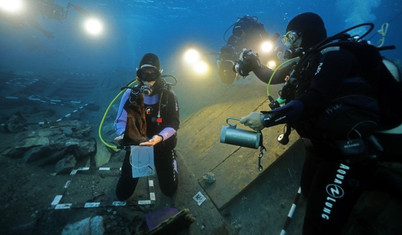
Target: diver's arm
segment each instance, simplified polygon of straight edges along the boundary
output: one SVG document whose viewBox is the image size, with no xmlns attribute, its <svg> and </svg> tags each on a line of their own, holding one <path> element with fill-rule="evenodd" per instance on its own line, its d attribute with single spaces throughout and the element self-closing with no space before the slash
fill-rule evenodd
<svg viewBox="0 0 402 235">
<path fill-rule="evenodd" d="M 279 69 L 275 72 L 275 75 L 272 79 L 270 84 L 280 84 L 285 82 L 285 77 L 291 73 L 293 63 Z M 261 66 L 256 68 L 252 70 L 259 80 L 260 80 L 265 83 L 268 83 L 274 71 L 266 66 L 261 64 Z"/>
<path fill-rule="evenodd" d="M 280 124 L 288 123 L 292 123 L 296 122 L 300 118 L 303 111 L 303 107 L 304 107 L 303 103 L 299 100 L 292 100 L 292 101 L 288 103 L 283 106 L 268 112 L 264 111 L 262 113 L 260 117 L 261 121 L 264 126 L 264 127 L 268 127 Z"/>
<path fill-rule="evenodd" d="M 273 70 L 272 70 L 267 67 L 263 65 L 260 65 L 262 66 L 256 68 L 253 70 L 251 71 L 256 75 L 258 79 L 265 83 L 269 83 L 268 82 L 270 78 L 273 73 Z"/>
<path fill-rule="evenodd" d="M 162 140 L 166 140 L 172 136 L 176 133 L 179 127 L 180 122 L 179 115 L 179 105 L 175 93 L 171 90 L 167 92 L 168 96 L 168 102 L 166 122 L 166 127 L 158 134 L 164 139 Z"/>
<path fill-rule="evenodd" d="M 258 78 L 258 79 L 265 83 L 268 83 L 273 73 L 275 73 L 275 75 L 272 79 L 270 83 L 273 84 L 277 84 L 284 83 L 285 78 L 291 71 L 295 62 L 287 64 L 280 68 L 275 71 L 269 68 L 260 62 L 258 54 L 250 50 L 246 50 L 242 52 L 239 62 L 238 60 L 234 67 L 234 71 L 242 76 L 247 76 L 252 70 Z"/>
<path fill-rule="evenodd" d="M 177 130 L 179 127 L 179 108 L 178 104 L 177 99 L 173 91 L 167 91 L 168 99 L 167 116 L 164 121 L 163 119 L 162 121 L 162 125 L 166 126 L 165 127 L 162 131 L 155 135 L 149 140 L 145 142 L 140 143 L 140 146 L 153 146 L 159 143 L 168 139 L 175 134 L 176 134 Z"/>
<path fill-rule="evenodd" d="M 167 126 L 177 130 L 179 129 L 180 121 L 179 114 L 179 110 L 180 110 L 177 97 L 173 91 L 171 90 L 167 93 L 169 94 L 168 99 L 168 105 L 167 109 L 168 113 L 168 118 L 167 116 L 168 121 Z"/>
<path fill-rule="evenodd" d="M 158 135 L 162 137 L 162 140 L 166 140 L 172 136 L 176 133 L 176 130 L 175 129 L 170 127 L 167 127 L 163 129 Z"/>
<path fill-rule="evenodd" d="M 32 18 L 29 22 L 32 26 L 41 32 L 47 37 L 50 38 L 54 38 L 54 35 L 50 32 L 46 31 L 36 20 L 35 18 Z"/>
<path fill-rule="evenodd" d="M 294 123 L 301 119 L 307 119 L 319 112 L 321 112 L 340 90 L 342 82 L 350 73 L 353 66 L 357 64 L 355 57 L 345 50 L 340 52 L 330 52 L 320 58 L 321 59 L 314 74 L 312 74 L 312 81 L 310 87 L 307 87 L 305 92 L 298 98 L 289 102 L 283 106 L 268 112 L 256 113 L 252 113 L 245 117 L 241 118 L 240 122 L 249 127 L 255 130 L 261 130 L 263 128 L 285 123 Z"/>
<path fill-rule="evenodd" d="M 257 131 L 258 131 L 266 127 L 274 126 L 279 124 L 296 122 L 301 117 L 303 110 L 303 103 L 299 100 L 292 100 L 292 101 L 283 106 L 271 111 L 259 113 L 253 112 L 246 116 L 240 119 L 240 123 L 241 123 Z"/>
<path fill-rule="evenodd" d="M 126 126 L 127 120 L 127 113 L 124 108 L 124 106 L 128 99 L 130 95 L 131 90 L 129 89 L 127 89 L 123 95 L 120 102 L 119 108 L 117 114 L 117 116 L 114 122 L 114 125 L 116 132 L 117 135 L 120 136 L 123 134 L 124 134 Z"/>
<path fill-rule="evenodd" d="M 296 99 L 291 101 L 285 105 L 269 112 L 263 112 L 263 116 L 261 118 L 264 127 L 267 127 L 279 124 L 296 122 L 300 119 L 307 119 L 318 112 L 320 112 L 327 106 L 340 90 L 343 80 L 347 78 L 351 72 L 353 67 L 357 64 L 356 58 L 348 51 L 336 51 L 332 52 L 329 52 L 321 56 L 321 57 L 315 72 L 312 75 L 310 87 L 307 87 L 305 93 Z"/>
</svg>

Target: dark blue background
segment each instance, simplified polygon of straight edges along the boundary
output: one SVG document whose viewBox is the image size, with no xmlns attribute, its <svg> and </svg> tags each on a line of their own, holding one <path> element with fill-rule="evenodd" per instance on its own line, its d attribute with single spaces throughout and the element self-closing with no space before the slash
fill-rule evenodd
<svg viewBox="0 0 402 235">
<path fill-rule="evenodd" d="M 81 31 L 80 24 L 82 16 L 72 9 L 67 19 L 62 22 L 38 17 L 38 21 L 49 31 L 53 33 L 55 37 L 50 39 L 28 25 L 22 28 L 16 28 L 4 20 L 0 21 L 0 48 L 1 52 L 0 67 L 6 69 L 40 71 L 52 69 L 82 70 L 91 71 L 111 70 L 119 68 L 135 68 L 143 54 L 151 51 L 157 53 L 165 65 L 165 71 L 174 68 L 174 63 L 178 63 L 180 53 L 187 45 L 195 45 L 208 51 L 217 51 L 224 44 L 223 33 L 238 17 L 248 14 L 257 16 L 268 32 L 283 34 L 287 24 L 291 18 L 300 13 L 307 11 L 312 11 L 320 14 L 326 23 L 328 34 L 331 35 L 348 27 L 359 23 L 368 22 L 375 22 L 376 28 L 370 36 L 374 45 L 380 37 L 374 33 L 382 24 L 391 20 L 386 40 L 386 45 L 392 44 L 397 46 L 397 50 L 384 52 L 388 58 L 399 60 L 402 44 L 400 27 L 402 23 L 402 5 L 401 1 L 381 0 L 360 0 L 356 1 L 340 0 L 332 1 L 326 0 L 288 1 L 276 0 L 270 1 L 256 0 L 248 1 L 220 0 L 190 1 L 178 0 L 165 1 L 149 0 L 112 0 L 94 1 L 72 0 L 72 2 L 101 17 L 106 25 L 105 35 L 100 38 L 89 38 Z M 68 1 L 56 0 L 57 5 L 67 6 Z"/>
</svg>

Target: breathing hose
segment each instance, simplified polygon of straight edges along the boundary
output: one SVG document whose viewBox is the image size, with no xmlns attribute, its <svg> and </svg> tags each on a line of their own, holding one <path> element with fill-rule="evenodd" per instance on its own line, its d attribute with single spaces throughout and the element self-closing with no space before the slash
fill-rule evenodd
<svg viewBox="0 0 402 235">
<path fill-rule="evenodd" d="M 113 149 L 117 149 L 118 147 L 119 146 L 109 144 L 103 139 L 101 131 L 104 121 L 111 107 L 121 94 L 127 89 L 138 82 L 138 79 L 135 79 L 135 80 L 131 82 L 120 91 L 116 96 L 110 103 L 107 108 L 103 116 L 99 125 L 98 131 L 98 135 L 102 143 L 106 146 Z M 172 75 L 161 75 L 162 78 L 172 78 L 173 80 L 173 82 L 169 83 L 167 83 L 168 85 L 173 86 L 177 84 L 177 78 Z"/>
<path fill-rule="evenodd" d="M 101 131 L 104 121 L 110 109 L 113 104 L 127 88 L 128 87 L 132 86 L 133 84 L 137 83 L 138 80 L 135 80 L 130 83 L 116 95 L 116 97 L 111 101 L 106 110 L 103 116 L 99 125 L 98 131 L 98 135 L 102 143 L 106 146 L 113 149 L 117 149 L 119 147 L 115 145 L 112 145 L 108 143 L 103 139 Z"/>
<path fill-rule="evenodd" d="M 267 92 L 267 97 L 271 96 L 270 95 L 270 85 L 273 78 L 276 74 L 279 69 L 286 65 L 295 61 L 299 59 L 301 57 L 295 57 L 285 61 L 278 66 L 274 71 L 270 77 L 269 82 L 268 80 L 266 92 Z"/>
</svg>

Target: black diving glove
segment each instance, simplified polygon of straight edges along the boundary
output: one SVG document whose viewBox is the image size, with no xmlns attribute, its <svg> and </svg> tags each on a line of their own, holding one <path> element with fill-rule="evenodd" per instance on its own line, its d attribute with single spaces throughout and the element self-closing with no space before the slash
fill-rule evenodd
<svg viewBox="0 0 402 235">
<path fill-rule="evenodd" d="M 253 50 L 244 50 L 240 55 L 239 61 L 236 62 L 234 66 L 234 71 L 242 76 L 246 76 L 252 71 L 256 69 L 261 67 L 261 63 L 259 59 L 259 57 L 257 53 L 252 51 Z"/>
</svg>

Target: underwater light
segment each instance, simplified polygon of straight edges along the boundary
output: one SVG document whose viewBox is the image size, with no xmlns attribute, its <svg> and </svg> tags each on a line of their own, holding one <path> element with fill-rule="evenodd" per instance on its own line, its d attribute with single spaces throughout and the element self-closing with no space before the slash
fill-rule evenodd
<svg viewBox="0 0 402 235">
<path fill-rule="evenodd" d="M 276 68 L 276 65 L 277 67 L 276 61 L 272 60 L 270 61 L 268 61 L 267 66 L 268 68 L 272 69 L 272 70 Z"/>
<path fill-rule="evenodd" d="M 185 62 L 191 64 L 193 64 L 199 61 L 201 56 L 200 57 L 200 53 L 197 50 L 193 49 L 189 49 L 184 53 L 184 57 L 183 57 Z"/>
<path fill-rule="evenodd" d="M 262 52 L 267 53 L 271 52 L 272 51 L 274 46 L 273 47 L 273 43 L 269 41 L 266 41 L 261 44 L 261 48 Z"/>
<path fill-rule="evenodd" d="M 23 1 L 21 0 L 0 0 L 0 9 L 3 11 L 14 14 L 22 11 L 24 7 Z"/>
<path fill-rule="evenodd" d="M 206 62 L 202 61 L 198 61 L 194 66 L 193 68 L 195 72 L 199 75 L 202 75 L 208 72 L 209 68 L 208 64 Z"/>
<path fill-rule="evenodd" d="M 102 33 L 103 31 L 103 25 L 99 19 L 93 18 L 88 18 L 84 23 L 84 27 L 87 32 L 92 35 L 96 36 Z"/>
</svg>

